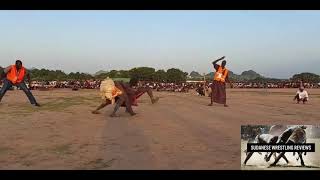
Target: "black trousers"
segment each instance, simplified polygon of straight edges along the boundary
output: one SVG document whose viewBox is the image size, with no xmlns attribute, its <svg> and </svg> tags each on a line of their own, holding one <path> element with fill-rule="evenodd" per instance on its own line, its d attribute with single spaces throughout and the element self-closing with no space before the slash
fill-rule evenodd
<svg viewBox="0 0 320 180">
<path fill-rule="evenodd" d="M 0 102 L 7 91 L 8 90 L 13 86 L 17 86 L 18 87 L 22 90 L 24 91 L 24 92 L 27 96 L 31 104 L 35 104 L 37 103 L 33 95 L 30 90 L 29 90 L 24 82 L 23 82 L 16 84 L 11 84 L 13 83 L 5 78 L 4 81 L 3 87 L 1 88 L 0 95 Z"/>
</svg>

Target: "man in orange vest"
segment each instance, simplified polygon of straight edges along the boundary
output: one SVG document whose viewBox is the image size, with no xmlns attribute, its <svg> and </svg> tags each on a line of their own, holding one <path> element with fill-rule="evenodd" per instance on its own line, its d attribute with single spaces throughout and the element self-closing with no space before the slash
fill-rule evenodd
<svg viewBox="0 0 320 180">
<path fill-rule="evenodd" d="M 0 102 L 8 89 L 9 89 L 13 86 L 19 87 L 20 89 L 24 91 L 28 98 L 31 104 L 35 106 L 40 106 L 36 101 L 30 90 L 29 90 L 24 81 L 24 80 L 26 76 L 29 82 L 29 86 L 31 86 L 31 81 L 30 76 L 26 69 L 22 66 L 22 62 L 19 60 L 17 60 L 15 64 L 16 65 L 12 65 L 4 69 L 4 72 L 6 75 L 3 86 L 1 89 L 0 94 Z"/>
<path fill-rule="evenodd" d="M 213 66 L 216 71 L 214 75 L 213 83 L 211 85 L 212 92 L 211 93 L 211 102 L 208 106 L 212 106 L 214 101 L 215 102 L 220 104 L 224 104 L 225 107 L 229 107 L 228 106 L 226 102 L 226 82 L 228 82 L 232 85 L 228 77 L 228 69 L 225 68 L 226 63 L 225 59 L 224 61 L 225 56 L 222 57 L 212 62 Z M 223 60 L 222 62 L 221 65 L 216 64 L 219 60 Z"/>
</svg>

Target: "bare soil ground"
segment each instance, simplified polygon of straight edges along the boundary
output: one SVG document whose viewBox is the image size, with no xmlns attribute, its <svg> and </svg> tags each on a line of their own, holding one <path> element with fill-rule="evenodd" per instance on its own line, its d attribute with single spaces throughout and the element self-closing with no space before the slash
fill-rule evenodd
<svg viewBox="0 0 320 180">
<path fill-rule="evenodd" d="M 120 117 L 111 119 L 108 115 L 112 112 L 113 105 L 101 110 L 101 114 L 91 114 L 91 112 L 101 101 L 98 90 L 85 90 L 73 91 L 67 90 L 39 91 L 32 91 L 42 107 L 38 108 L 30 105 L 26 97 L 22 91 L 9 91 L 5 96 L 0 104 L 0 169 L 224 169 L 241 169 L 241 151 L 240 126 L 247 124 L 265 124 L 269 125 L 278 124 L 303 124 L 314 125 L 319 124 L 320 114 L 320 89 L 314 89 L 308 90 L 312 100 L 305 105 L 295 104 L 292 100 L 297 89 L 275 89 L 267 91 L 258 89 L 228 89 L 227 94 L 229 107 L 225 109 L 222 105 L 206 106 L 210 101 L 208 97 L 200 97 L 192 93 L 154 93 L 161 98 L 158 103 L 152 105 L 148 96 L 144 94 L 138 102 L 139 106 L 133 108 L 138 114 L 131 118 L 122 108 L 119 112 Z"/>
</svg>

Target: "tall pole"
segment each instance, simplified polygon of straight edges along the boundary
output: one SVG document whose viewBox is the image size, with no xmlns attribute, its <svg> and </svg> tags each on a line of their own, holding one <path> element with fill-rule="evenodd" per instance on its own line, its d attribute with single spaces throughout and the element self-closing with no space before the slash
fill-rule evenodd
<svg viewBox="0 0 320 180">
<path fill-rule="evenodd" d="M 205 73 L 203 73 L 204 85 L 204 93 L 206 97 L 206 84 Z"/>
</svg>

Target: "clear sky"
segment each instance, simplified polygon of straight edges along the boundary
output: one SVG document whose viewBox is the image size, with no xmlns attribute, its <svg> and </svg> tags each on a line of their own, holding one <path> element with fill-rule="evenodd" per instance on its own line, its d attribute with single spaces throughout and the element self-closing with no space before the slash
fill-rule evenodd
<svg viewBox="0 0 320 180">
<path fill-rule="evenodd" d="M 216 58 L 225 55 L 227 59 L 227 68 L 236 73 L 252 69 L 263 75 L 270 77 L 285 78 L 291 77 L 294 73 L 309 72 L 320 74 L 320 11 L 0 11 L 0 66 L 6 66 L 13 63 L 16 58 L 22 59 L 26 67 L 60 69 L 66 72 L 75 71 L 94 73 L 100 70 L 123 69 L 128 69 L 139 66 L 149 66 L 158 69 L 167 69 L 173 67 L 179 68 L 190 73 L 193 70 L 203 73 L 207 73 L 212 70 L 211 62 Z"/>
</svg>

